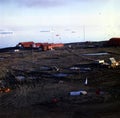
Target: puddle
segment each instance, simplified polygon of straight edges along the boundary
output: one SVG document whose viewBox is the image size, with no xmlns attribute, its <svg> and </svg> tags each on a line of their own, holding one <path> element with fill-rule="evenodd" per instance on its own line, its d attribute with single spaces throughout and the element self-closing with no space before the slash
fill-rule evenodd
<svg viewBox="0 0 120 118">
<path fill-rule="evenodd" d="M 80 72 L 84 72 L 91 71 L 91 68 L 87 67 L 78 67 L 72 66 L 74 67 L 70 67 L 70 70 L 79 70 Z"/>
<path fill-rule="evenodd" d="M 52 58 L 54 57 L 52 57 L 48 57 L 50 58 L 45 58 L 43 59 L 54 60 L 58 60 L 60 58 L 56 57 Z"/>
<path fill-rule="evenodd" d="M 80 70 L 80 67 L 70 67 L 70 70 Z"/>
<path fill-rule="evenodd" d="M 58 74 L 53 74 L 54 77 L 66 77 L 70 75 L 71 74 L 61 73 L 56 73 Z"/>
<path fill-rule="evenodd" d="M 25 77 L 23 76 L 16 76 L 15 78 L 19 81 L 24 81 L 25 79 Z"/>
<path fill-rule="evenodd" d="M 104 55 L 108 55 L 110 54 L 106 52 L 104 53 L 94 53 L 84 54 L 82 55 L 89 56 L 100 56 Z"/>
<path fill-rule="evenodd" d="M 87 71 L 91 71 L 91 68 L 87 67 L 83 68 L 80 68 L 80 70 Z"/>
<path fill-rule="evenodd" d="M 0 57 L 0 60 L 4 60 L 6 58 Z"/>
<path fill-rule="evenodd" d="M 40 69 L 40 71 L 48 71 L 53 69 L 47 66 L 42 66 L 38 69 Z"/>
<path fill-rule="evenodd" d="M 85 95 L 87 94 L 87 91 L 71 91 L 70 94 L 70 96 L 74 96 Z"/>
</svg>

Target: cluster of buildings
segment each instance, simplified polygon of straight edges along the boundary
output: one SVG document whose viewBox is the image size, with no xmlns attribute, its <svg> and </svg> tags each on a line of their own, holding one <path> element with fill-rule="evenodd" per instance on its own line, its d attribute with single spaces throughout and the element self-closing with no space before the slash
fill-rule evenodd
<svg viewBox="0 0 120 118">
<path fill-rule="evenodd" d="M 64 46 L 64 44 L 60 43 L 36 43 L 32 41 L 30 42 L 21 42 L 16 45 L 17 47 L 22 48 L 40 48 L 44 51 L 47 50 L 51 50 L 55 48 L 59 48 Z"/>
<path fill-rule="evenodd" d="M 62 43 L 36 43 L 32 41 L 28 42 L 21 42 L 16 45 L 16 47 L 23 48 L 35 48 L 39 49 L 39 48 L 44 51 L 47 50 L 51 50 L 55 48 L 59 48 L 64 46 L 64 44 Z M 120 46 L 120 38 L 119 37 L 115 37 L 108 40 L 108 41 L 94 42 L 88 42 L 80 43 L 80 45 L 78 46 L 83 47 L 99 47 L 108 46 L 106 47 L 111 46 Z"/>
</svg>

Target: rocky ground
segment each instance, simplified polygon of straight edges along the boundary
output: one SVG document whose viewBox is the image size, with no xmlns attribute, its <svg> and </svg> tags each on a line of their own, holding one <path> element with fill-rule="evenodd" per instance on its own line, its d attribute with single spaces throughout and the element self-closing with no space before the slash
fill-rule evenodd
<svg viewBox="0 0 120 118">
<path fill-rule="evenodd" d="M 7 117 L 16 118 L 75 118 L 120 118 L 120 82 L 119 78 L 120 72 L 120 67 L 114 68 L 107 68 L 107 66 L 100 66 L 94 62 L 99 59 L 103 60 L 103 59 L 107 62 L 110 57 L 115 57 L 116 61 L 120 61 L 120 48 L 116 47 L 96 48 L 82 48 L 78 46 L 74 45 L 75 46 L 66 46 L 60 49 L 45 51 L 41 51 L 30 49 L 32 50 L 21 50 L 18 52 L 14 52 L 14 50 L 6 52 L 0 52 L 0 79 L 1 87 L 3 86 L 8 88 L 11 90 L 8 92 L 1 91 L 0 96 L 0 117 L 9 118 Z M 82 94 L 73 96 L 69 93 L 70 92 L 84 91 L 88 93 L 84 95 Z M 101 55 L 85 55 L 93 53 L 104 53 Z M 85 83 L 86 77 L 88 81 L 87 86 Z"/>
</svg>

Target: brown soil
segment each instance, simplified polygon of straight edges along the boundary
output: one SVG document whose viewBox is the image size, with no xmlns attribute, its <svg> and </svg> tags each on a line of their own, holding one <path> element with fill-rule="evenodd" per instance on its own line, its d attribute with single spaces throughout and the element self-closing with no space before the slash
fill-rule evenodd
<svg viewBox="0 0 120 118">
<path fill-rule="evenodd" d="M 119 78 L 120 72 L 120 67 L 114 68 L 115 69 L 100 66 L 93 64 L 95 60 L 99 59 L 103 59 L 106 61 L 111 57 L 115 57 L 116 61 L 120 61 L 119 54 L 120 48 L 84 48 L 86 49 L 80 48 L 75 48 L 77 47 L 71 48 L 67 47 L 60 49 L 41 52 L 34 50 L 22 50 L 19 52 L 8 52 L 0 53 L 0 79 L 6 81 L 6 86 L 12 90 L 7 93 L 0 93 L 0 118 L 4 117 L 5 118 L 10 118 L 8 117 L 15 118 L 120 118 L 120 82 Z M 87 95 L 70 96 L 70 91 L 78 91 L 80 90 L 87 91 Z M 82 54 L 89 53 L 97 53 L 99 52 L 108 52 L 108 55 L 94 56 L 86 56 Z M 83 68 L 80 70 L 70 70 L 69 68 L 73 66 L 77 66 Z M 26 77 L 24 81 L 17 80 L 16 77 L 17 75 Z M 87 76 L 88 81 L 88 85 L 84 85 L 85 80 Z M 54 75 L 60 73 L 63 76 L 58 77 Z M 92 70 L 84 70 L 84 68 L 89 68 Z M 99 94 L 97 93 L 99 89 Z"/>
</svg>

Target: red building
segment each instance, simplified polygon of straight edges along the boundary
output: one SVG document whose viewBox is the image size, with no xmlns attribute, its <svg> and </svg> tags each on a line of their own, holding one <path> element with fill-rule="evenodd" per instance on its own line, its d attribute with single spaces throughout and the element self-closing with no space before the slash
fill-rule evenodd
<svg viewBox="0 0 120 118">
<path fill-rule="evenodd" d="M 42 43 L 34 43 L 36 48 L 38 48 L 42 46 Z"/>
<path fill-rule="evenodd" d="M 16 46 L 26 48 L 30 48 L 34 47 L 34 42 L 30 41 L 32 42 L 21 42 Z"/>
<path fill-rule="evenodd" d="M 51 43 L 42 43 L 41 47 L 43 51 L 44 50 L 45 51 L 46 50 L 50 50 L 55 48 L 59 48 L 64 46 L 64 44 L 60 43 L 55 43 L 57 44 Z"/>
<path fill-rule="evenodd" d="M 115 38 L 111 38 L 107 43 L 107 46 L 120 46 L 120 38 L 116 37 L 113 37 Z"/>
<path fill-rule="evenodd" d="M 46 50 L 50 50 L 54 48 L 59 48 L 64 46 L 64 44 L 60 43 L 55 43 L 57 44 L 51 43 L 41 43 L 27 42 L 21 42 L 16 46 L 26 48 L 40 48 L 45 51 Z"/>
</svg>

